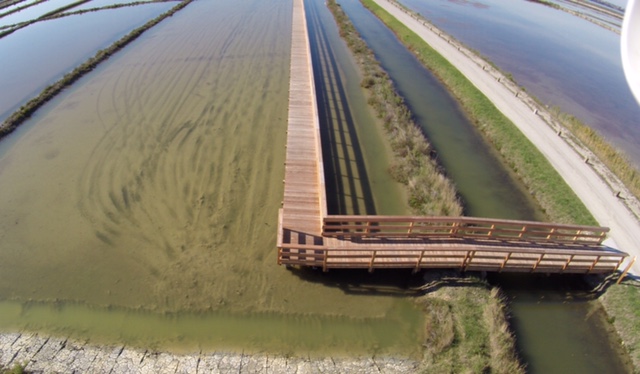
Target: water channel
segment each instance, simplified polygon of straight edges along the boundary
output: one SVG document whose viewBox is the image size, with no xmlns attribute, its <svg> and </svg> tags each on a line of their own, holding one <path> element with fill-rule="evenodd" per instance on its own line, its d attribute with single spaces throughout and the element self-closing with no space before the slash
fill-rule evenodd
<svg viewBox="0 0 640 374">
<path fill-rule="evenodd" d="M 535 219 L 540 217 L 516 182 L 512 182 L 497 160 L 480 140 L 477 133 L 457 109 L 453 101 L 434 79 L 398 41 L 388 29 L 356 0 L 340 0 L 340 4 L 394 81 L 438 152 L 439 158 L 462 193 L 470 215 L 523 219 Z M 601 309 L 584 291 L 584 284 L 575 278 L 553 278 L 549 282 L 544 277 L 516 276 L 495 276 L 490 279 L 508 292 L 518 346 L 530 372 L 537 373 L 555 373 L 578 372 L 584 373 L 623 372 L 627 370 L 618 353 L 607 338 L 606 324 Z M 482 166 L 480 170 L 497 170 L 485 178 L 475 175 L 465 179 L 466 174 L 481 166 L 467 167 L 467 162 L 480 162 Z M 577 288 L 572 282 L 580 284 Z"/>
</svg>

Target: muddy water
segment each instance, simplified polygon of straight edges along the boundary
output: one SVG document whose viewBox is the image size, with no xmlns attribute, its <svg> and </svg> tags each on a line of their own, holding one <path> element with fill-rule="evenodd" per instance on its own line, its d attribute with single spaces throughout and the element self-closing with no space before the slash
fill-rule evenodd
<svg viewBox="0 0 640 374">
<path fill-rule="evenodd" d="M 506 177 L 472 178 L 459 174 L 455 170 L 463 170 L 462 174 L 478 172 L 468 168 L 469 163 L 481 159 L 486 166 L 481 171 L 502 169 L 496 159 L 484 158 L 478 147 L 469 146 L 459 147 L 458 143 L 467 144 L 483 143 L 478 134 L 454 111 L 445 111 L 448 96 L 438 84 L 426 84 L 434 79 L 429 72 L 417 65 L 414 58 L 378 19 L 360 5 L 359 0 L 341 0 L 340 3 L 397 85 L 414 112 L 419 122 L 424 126 L 450 175 L 461 191 L 466 202 L 477 215 L 522 219 L 534 219 L 539 216 L 535 209 L 522 209 L 522 201 L 526 202 L 527 198 L 516 183 L 508 181 L 508 173 L 497 174 Z M 616 351 L 608 341 L 609 337 L 602 311 L 585 292 L 585 284 L 579 280 L 572 283 L 565 277 L 547 279 L 543 276 L 534 278 L 529 275 L 518 274 L 513 276 L 492 276 L 491 281 L 507 291 L 510 301 L 513 325 L 521 355 L 531 373 L 565 373 L 569 372 L 592 373 L 621 373 L 626 371 L 620 352 Z"/>
<path fill-rule="evenodd" d="M 313 272 L 288 271 L 275 265 L 276 216 L 281 202 L 289 75 L 291 5 L 289 1 L 197 1 L 156 27 L 55 99 L 0 144 L 0 292 L 2 329 L 24 328 L 145 345 L 151 341 L 166 349 L 179 346 L 288 352 L 320 350 L 354 354 L 395 353 L 405 355 L 417 354 L 420 346 L 421 315 L 405 298 L 402 275 L 397 287 L 366 273 L 357 279 L 333 271 L 329 278 Z"/>
<path fill-rule="evenodd" d="M 156 3 L 122 9 L 105 10 L 86 14 L 79 16 L 70 16 L 49 21 L 39 22 L 17 31 L 0 39 L 0 68 L 2 72 L 0 76 L 0 109 L 0 121 L 5 119 L 27 101 L 36 96 L 48 85 L 52 84 L 101 49 L 107 47 L 133 29 L 158 16 L 176 4 L 170 3 Z"/>
</svg>

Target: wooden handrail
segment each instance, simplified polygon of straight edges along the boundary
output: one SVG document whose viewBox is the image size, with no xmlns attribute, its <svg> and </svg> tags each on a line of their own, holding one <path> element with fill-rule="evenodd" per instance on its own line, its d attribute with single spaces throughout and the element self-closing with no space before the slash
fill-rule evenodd
<svg viewBox="0 0 640 374">
<path fill-rule="evenodd" d="M 468 217 L 430 217 L 408 216 L 326 216 L 323 221 L 322 235 L 329 237 L 346 237 L 379 238 L 383 237 L 396 238 L 400 237 L 411 238 L 452 238 L 487 239 L 498 240 L 555 243 L 566 243 L 592 245 L 600 245 L 605 238 L 609 228 L 592 226 L 559 224 L 529 221 L 504 220 Z"/>
</svg>

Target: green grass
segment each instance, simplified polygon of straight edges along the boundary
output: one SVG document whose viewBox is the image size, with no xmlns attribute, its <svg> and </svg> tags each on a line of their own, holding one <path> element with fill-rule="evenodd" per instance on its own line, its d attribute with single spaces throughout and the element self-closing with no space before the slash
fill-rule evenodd
<svg viewBox="0 0 640 374">
<path fill-rule="evenodd" d="M 373 53 L 362 39 L 340 6 L 333 0 L 329 0 L 327 4 L 337 23 L 341 36 L 346 42 L 354 56 L 357 64 L 363 75 L 361 85 L 367 92 L 369 105 L 383 122 L 386 134 L 393 152 L 393 161 L 389 169 L 392 177 L 406 187 L 410 207 L 415 214 L 435 216 L 462 216 L 462 205 L 452 182 L 444 176 L 439 166 L 431 156 L 431 146 L 417 124 L 413 121 L 412 114 L 396 91 L 393 82 L 377 61 Z"/>
<path fill-rule="evenodd" d="M 404 45 L 417 56 L 420 61 L 445 85 L 458 101 L 471 122 L 478 128 L 485 138 L 501 154 L 503 162 L 514 170 L 550 220 L 561 223 L 569 223 L 589 225 L 598 224 L 580 200 L 540 152 L 487 98 L 452 65 L 418 36 L 371 0 L 361 0 L 363 4 L 381 19 L 397 36 Z"/>
<path fill-rule="evenodd" d="M 606 311 L 610 323 L 612 323 L 620 338 L 623 346 L 629 354 L 636 373 L 640 373 L 640 283 L 632 280 L 628 280 L 618 285 L 612 285 L 607 288 L 606 292 L 601 295 L 599 299 Z"/>
<path fill-rule="evenodd" d="M 21 374 L 29 372 L 25 370 L 26 364 L 15 363 L 12 367 L 8 367 L 2 366 L 0 363 L 0 373 L 3 374 Z"/>
</svg>

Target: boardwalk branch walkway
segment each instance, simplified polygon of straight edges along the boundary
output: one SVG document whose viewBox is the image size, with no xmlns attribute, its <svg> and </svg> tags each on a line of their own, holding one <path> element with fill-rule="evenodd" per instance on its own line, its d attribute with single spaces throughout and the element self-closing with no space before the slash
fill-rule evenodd
<svg viewBox="0 0 640 374">
<path fill-rule="evenodd" d="M 465 270 L 579 273 L 606 273 L 616 271 L 628 254 L 601 246 L 609 228 L 552 224 L 547 223 L 459 217 L 336 216 L 328 216 L 327 209 L 320 131 L 309 42 L 303 0 L 294 0 L 288 128 L 283 205 L 279 212 L 278 231 L 278 264 L 317 267 L 326 271 L 332 268 L 408 268 L 416 270 L 424 268 L 455 268 Z"/>
</svg>

